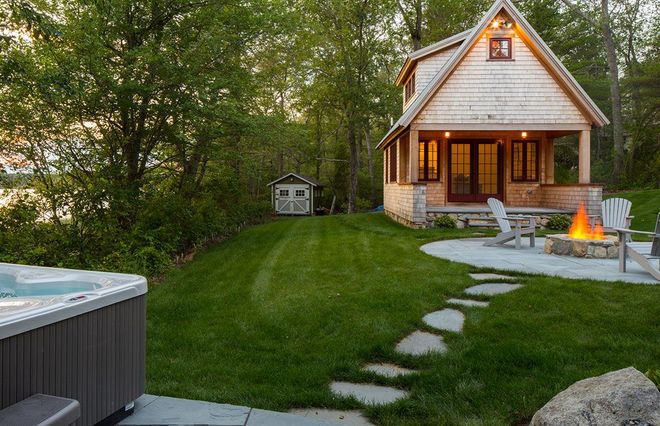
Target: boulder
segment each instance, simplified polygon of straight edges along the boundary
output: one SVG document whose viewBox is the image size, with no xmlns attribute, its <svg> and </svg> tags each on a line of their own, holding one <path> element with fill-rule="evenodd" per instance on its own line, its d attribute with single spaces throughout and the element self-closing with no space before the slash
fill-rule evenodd
<svg viewBox="0 0 660 426">
<path fill-rule="evenodd" d="M 636 369 L 630 367 L 599 376 L 578 381 L 554 397 L 533 416 L 530 426 L 585 426 L 634 425 L 643 426 L 660 425 L 660 393 L 653 382 Z"/>
</svg>

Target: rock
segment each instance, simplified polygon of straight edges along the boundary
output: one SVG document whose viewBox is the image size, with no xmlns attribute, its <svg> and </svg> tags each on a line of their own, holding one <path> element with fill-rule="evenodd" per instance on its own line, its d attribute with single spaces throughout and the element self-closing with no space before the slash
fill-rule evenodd
<svg viewBox="0 0 660 426">
<path fill-rule="evenodd" d="M 458 299 L 452 298 L 447 300 L 447 303 L 456 305 L 460 305 L 470 307 L 487 307 L 489 304 L 489 302 L 471 300 L 467 299 Z"/>
<path fill-rule="evenodd" d="M 594 257 L 597 258 L 606 258 L 607 256 L 607 250 L 605 247 L 597 246 L 596 246 L 594 250 Z"/>
<path fill-rule="evenodd" d="M 546 238 L 545 240 L 544 247 L 544 252 L 548 254 L 552 254 L 553 252 L 553 248 L 554 240 L 550 238 Z"/>
<path fill-rule="evenodd" d="M 619 247 L 617 246 L 612 246 L 607 248 L 607 257 L 611 259 L 613 258 L 617 258 L 619 254 Z"/>
<path fill-rule="evenodd" d="M 569 255 L 571 254 L 573 245 L 571 241 L 561 240 L 555 240 L 552 247 L 552 252 L 557 255 Z"/>
<path fill-rule="evenodd" d="M 469 276 L 474 279 L 477 280 L 515 280 L 513 277 L 494 273 L 470 273 Z"/>
<path fill-rule="evenodd" d="M 626 425 L 660 425 L 660 393 L 654 384 L 640 372 L 634 368 L 630 367 L 599 376 L 579 381 L 569 387 L 555 396 L 533 416 L 530 426 L 569 425 L 573 426 Z"/>
<path fill-rule="evenodd" d="M 587 241 L 581 240 L 575 240 L 573 242 L 572 255 L 576 257 L 585 257 L 587 253 L 587 248 L 588 246 Z"/>
</svg>

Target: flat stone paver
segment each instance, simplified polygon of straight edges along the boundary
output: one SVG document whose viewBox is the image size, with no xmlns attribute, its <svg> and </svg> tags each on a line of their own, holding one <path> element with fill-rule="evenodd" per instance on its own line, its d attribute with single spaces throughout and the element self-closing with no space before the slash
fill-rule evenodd
<svg viewBox="0 0 660 426">
<path fill-rule="evenodd" d="M 474 279 L 477 280 L 496 280 L 500 279 L 505 280 L 513 280 L 517 279 L 514 277 L 493 273 L 470 273 L 469 276 Z"/>
<path fill-rule="evenodd" d="M 471 295 L 479 295 L 492 296 L 507 293 L 522 287 L 522 285 L 518 284 L 496 283 L 484 283 L 468 288 L 464 290 L 465 293 Z"/>
<path fill-rule="evenodd" d="M 638 265 L 632 261 L 627 264 L 627 273 L 618 272 L 618 259 L 592 259 L 567 256 L 550 255 L 543 252 L 545 238 L 539 236 L 536 240 L 536 247 L 530 248 L 527 244 L 529 240 L 523 240 L 523 247 L 518 251 L 511 244 L 489 247 L 483 246 L 486 238 L 475 238 L 439 241 L 423 245 L 420 249 L 429 255 L 482 268 L 491 268 L 506 271 L 516 271 L 526 273 L 536 273 L 572 279 L 587 279 L 605 281 L 621 281 L 631 283 L 656 284 L 660 283 Z"/>
<path fill-rule="evenodd" d="M 303 409 L 293 409 L 288 412 L 296 415 L 315 420 L 325 421 L 329 421 L 333 424 L 348 426 L 374 426 L 359 410 L 335 410 L 320 408 L 305 408 Z"/>
<path fill-rule="evenodd" d="M 214 426 L 225 426 L 246 425 L 250 411 L 249 407 L 238 406 L 201 401 L 149 395 L 142 395 L 136 402 L 133 414 L 118 424 L 123 425 L 190 425 L 194 424 Z"/>
<path fill-rule="evenodd" d="M 396 346 L 395 351 L 404 354 L 419 356 L 432 353 L 445 353 L 448 349 L 441 336 L 419 330 L 412 333 L 400 341 Z"/>
<path fill-rule="evenodd" d="M 371 363 L 366 365 L 361 369 L 364 371 L 372 372 L 381 376 L 390 378 L 416 373 L 416 371 L 398 366 L 398 365 L 387 363 Z"/>
<path fill-rule="evenodd" d="M 463 313 L 454 309 L 442 309 L 442 310 L 433 312 L 425 315 L 422 319 L 425 324 L 436 329 L 454 332 L 461 332 L 462 330 L 465 317 Z"/>
<path fill-rule="evenodd" d="M 372 405 L 385 405 L 407 397 L 408 393 L 405 391 L 391 387 L 368 384 L 344 382 L 339 382 L 335 381 L 330 384 L 330 388 L 333 394 L 343 397 L 352 397 L 365 404 Z"/>
<path fill-rule="evenodd" d="M 479 301 L 467 299 L 460 299 L 452 298 L 447 300 L 447 303 L 456 305 L 460 305 L 470 307 L 487 307 L 489 304 L 489 302 L 483 301 Z"/>
<path fill-rule="evenodd" d="M 135 401 L 134 413 L 119 423 L 119 425 L 144 426 L 184 426 L 195 425 L 218 426 L 324 426 L 337 425 L 342 423 L 312 419 L 291 414 L 217 403 L 144 394 Z"/>
</svg>

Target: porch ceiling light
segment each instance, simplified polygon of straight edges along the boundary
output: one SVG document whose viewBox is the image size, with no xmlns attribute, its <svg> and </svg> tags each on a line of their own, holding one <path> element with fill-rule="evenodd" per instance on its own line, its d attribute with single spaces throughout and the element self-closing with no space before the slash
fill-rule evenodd
<svg viewBox="0 0 660 426">
<path fill-rule="evenodd" d="M 527 132 L 522 132 L 521 136 L 522 136 L 523 139 L 527 137 Z"/>
<path fill-rule="evenodd" d="M 450 136 L 450 132 L 445 132 L 444 134 L 445 138 L 449 138 Z"/>
</svg>

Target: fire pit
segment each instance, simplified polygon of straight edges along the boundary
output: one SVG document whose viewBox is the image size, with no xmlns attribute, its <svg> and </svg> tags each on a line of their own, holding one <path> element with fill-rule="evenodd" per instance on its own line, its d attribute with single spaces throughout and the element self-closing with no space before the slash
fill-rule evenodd
<svg viewBox="0 0 660 426">
<path fill-rule="evenodd" d="M 618 258 L 619 243 L 617 237 L 613 236 L 605 236 L 600 225 L 593 227 L 589 224 L 588 217 L 583 204 L 581 203 L 575 216 L 574 217 L 568 234 L 550 235 L 546 237 L 544 248 L 545 253 L 560 255 L 569 255 L 577 257 L 596 258 Z"/>
</svg>

